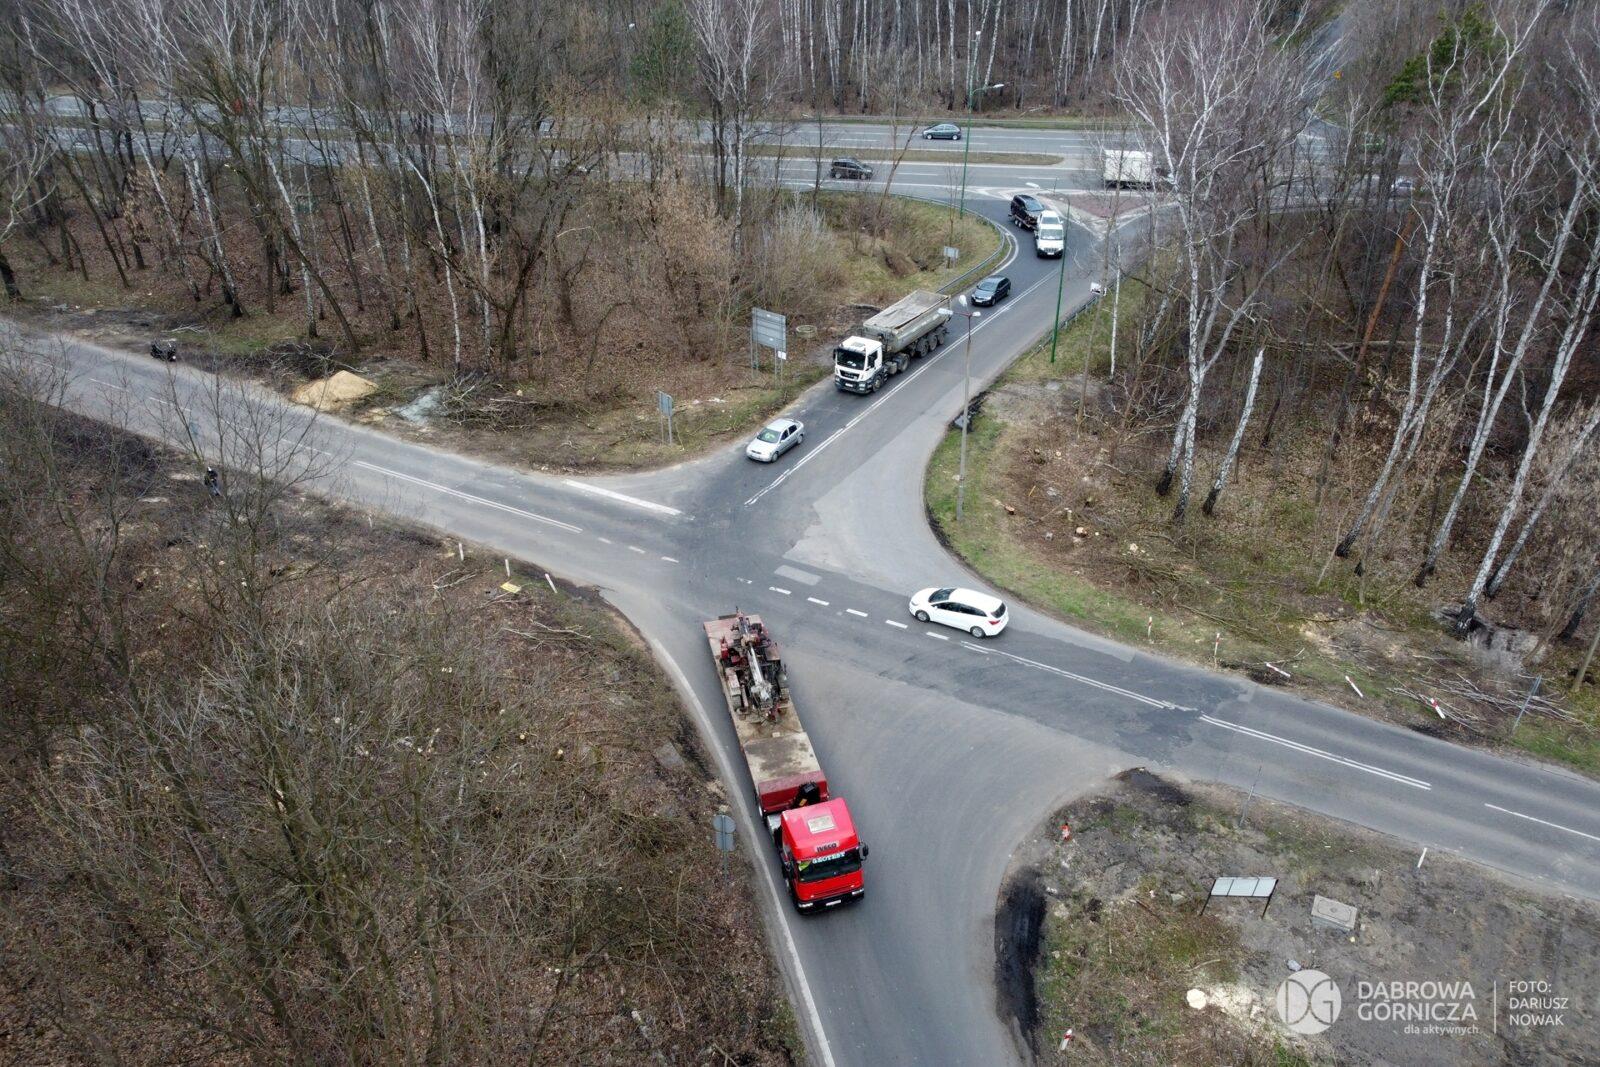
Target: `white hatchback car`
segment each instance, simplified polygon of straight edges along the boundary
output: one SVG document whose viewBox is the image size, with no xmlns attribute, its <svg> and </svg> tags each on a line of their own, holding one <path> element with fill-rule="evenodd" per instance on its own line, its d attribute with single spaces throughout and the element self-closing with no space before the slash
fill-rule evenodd
<svg viewBox="0 0 1600 1067">
<path fill-rule="evenodd" d="M 988 594 L 957 587 L 923 589 L 911 597 L 908 610 L 919 622 L 933 622 L 963 630 L 977 638 L 996 636 L 1006 628 L 1009 620 L 1004 602 Z"/>
<path fill-rule="evenodd" d="M 747 457 L 760 462 L 774 462 L 785 452 L 801 443 L 804 435 L 804 424 L 793 419 L 781 418 L 773 421 L 763 428 L 749 444 L 746 450 Z"/>
</svg>

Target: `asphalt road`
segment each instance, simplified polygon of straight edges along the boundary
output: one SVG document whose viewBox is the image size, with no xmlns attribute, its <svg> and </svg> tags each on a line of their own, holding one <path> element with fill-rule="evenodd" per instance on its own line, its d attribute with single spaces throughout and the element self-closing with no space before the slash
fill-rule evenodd
<svg viewBox="0 0 1600 1067">
<path fill-rule="evenodd" d="M 219 394 L 206 374 L 59 338 L 36 344 L 39 356 L 71 369 L 70 407 L 170 438 L 188 423 L 206 439 L 214 405 L 228 408 L 228 425 L 264 418 L 330 495 L 427 525 L 597 587 L 641 630 L 679 685 L 733 792 L 745 848 L 758 841 L 746 779 L 697 622 L 737 606 L 763 614 L 785 647 L 797 702 L 836 791 L 848 798 L 872 852 L 865 901 L 844 911 L 802 920 L 784 907 L 770 851 L 754 847 L 775 946 L 816 1061 L 829 1064 L 987 1064 L 1018 1060 L 1018 1046 L 996 1009 L 992 951 L 995 896 L 1011 850 L 1052 805 L 1133 764 L 1219 781 L 1484 863 L 1563 892 L 1600 898 L 1600 785 L 1556 769 L 1495 757 L 1119 645 L 1014 604 L 1011 628 L 991 642 L 917 624 L 905 612 L 909 592 L 950 580 L 982 586 L 942 549 L 925 522 L 921 483 L 928 456 L 961 404 L 965 336 L 954 329 L 949 343 L 872 397 L 836 393 L 826 382 L 799 399 L 792 413 L 807 423 L 807 442 L 770 467 L 746 462 L 740 445 L 663 471 L 604 479 L 568 479 L 521 472 L 387 438 L 367 428 L 310 416 L 258 390 Z M 1016 294 L 973 329 L 971 363 L 975 391 L 1030 345 L 1052 316 L 1058 273 L 1027 248 L 1006 267 Z M 1064 306 L 1082 306 L 1101 256 L 1083 231 L 1070 231 Z M 974 208 L 999 219 L 1015 181 L 974 191 Z"/>
</svg>

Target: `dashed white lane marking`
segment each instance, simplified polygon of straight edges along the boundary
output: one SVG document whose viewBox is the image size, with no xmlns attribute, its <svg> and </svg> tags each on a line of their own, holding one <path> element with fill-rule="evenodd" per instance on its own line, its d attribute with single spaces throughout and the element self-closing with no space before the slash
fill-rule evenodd
<svg viewBox="0 0 1600 1067">
<path fill-rule="evenodd" d="M 744 584 L 753 584 L 753 581 L 742 577 L 737 579 L 740 582 Z"/>
<path fill-rule="evenodd" d="M 1600 843 L 1600 837 L 1592 834 L 1522 813 L 1501 807 L 1493 804 L 1485 803 L 1486 807 L 1499 812 L 1572 834 Z"/>
<path fill-rule="evenodd" d="M 807 596 L 807 601 L 822 606 L 829 606 L 829 601 Z"/>
<path fill-rule="evenodd" d="M 993 649 L 992 653 L 1023 664 L 1061 676 L 1088 686 L 1128 698 L 1147 705 L 1165 710 L 1192 710 L 1170 702 L 1151 697 L 1095 679 L 1023 657 Z M 983 653 L 992 651 L 979 648 L 969 642 L 962 642 L 967 647 Z"/>
<path fill-rule="evenodd" d="M 909 629 L 908 624 L 892 620 L 883 620 L 890 626 L 902 629 Z"/>
<path fill-rule="evenodd" d="M 634 497 L 603 487 L 571 479 L 562 481 L 566 486 L 660 514 L 675 516 L 683 514 L 679 509 Z"/>
<path fill-rule="evenodd" d="M 575 533 L 582 533 L 581 528 L 549 517 L 533 513 L 432 482 L 385 468 L 358 459 L 353 465 L 465 501 Z"/>
<path fill-rule="evenodd" d="M 645 550 L 637 546 L 631 545 L 627 546 L 628 550 L 641 555 L 647 554 Z"/>
<path fill-rule="evenodd" d="M 924 631 L 925 635 L 931 638 L 943 641 L 947 641 L 951 639 L 946 635 L 939 634 L 931 631 Z"/>
<path fill-rule="evenodd" d="M 1287 748 L 1422 790 L 1431 790 L 1431 785 L 1427 782 L 1360 762 L 1304 744 L 1238 724 L 1228 722 L 1203 714 L 1200 720 L 1241 734 L 1280 745 Z"/>
<path fill-rule="evenodd" d="M 127 387 L 119 385 L 96 378 L 90 377 L 87 380 L 103 386 L 125 392 L 131 391 Z"/>
<path fill-rule="evenodd" d="M 845 609 L 848 614 L 859 617 L 865 618 L 869 617 L 868 613 L 854 609 Z"/>
<path fill-rule="evenodd" d="M 662 555 L 660 559 L 666 562 L 676 564 L 680 563 L 680 561 L 673 557 Z"/>
<path fill-rule="evenodd" d="M 917 378 L 935 364 L 940 356 L 956 346 L 952 344 L 941 348 L 938 352 L 923 358 L 923 365 L 908 374 L 903 374 L 900 388 L 884 394 L 848 421 L 845 425 L 814 447 L 765 487 L 743 502 L 746 507 L 753 505 L 818 455 L 836 440 Z M 1051 279 L 1048 272 L 1037 281 L 1013 297 L 1010 307 L 1017 306 L 1024 297 Z M 996 271 L 1000 270 L 1018 254 L 1018 245 L 1014 238 L 1006 235 L 1012 251 Z M 972 333 L 995 321 L 995 317 L 986 317 L 977 325 L 971 327 Z M 1009 306 L 991 314 L 996 315 L 1009 310 Z"/>
<path fill-rule="evenodd" d="M 783 595 L 791 595 L 791 590 L 784 588 L 773 586 L 768 586 L 768 590 Z"/>
<path fill-rule="evenodd" d="M 610 545 L 614 543 L 611 540 L 606 538 L 597 536 L 597 540 L 605 544 Z"/>
</svg>

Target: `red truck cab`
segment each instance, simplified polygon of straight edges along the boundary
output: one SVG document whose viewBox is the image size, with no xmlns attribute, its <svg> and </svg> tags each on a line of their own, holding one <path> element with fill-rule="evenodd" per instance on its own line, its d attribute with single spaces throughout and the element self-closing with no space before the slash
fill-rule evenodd
<svg viewBox="0 0 1600 1067">
<path fill-rule="evenodd" d="M 844 799 L 836 799 L 789 809 L 781 814 L 777 837 L 782 866 L 795 906 L 804 911 L 830 908 L 864 895 L 862 866 L 869 849 L 860 840 Z"/>
</svg>

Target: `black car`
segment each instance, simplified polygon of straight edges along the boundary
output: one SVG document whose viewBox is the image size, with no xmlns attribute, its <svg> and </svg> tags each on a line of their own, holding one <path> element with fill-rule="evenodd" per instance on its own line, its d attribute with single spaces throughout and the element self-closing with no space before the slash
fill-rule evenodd
<svg viewBox="0 0 1600 1067">
<path fill-rule="evenodd" d="M 871 167 L 852 157 L 843 157 L 832 160 L 829 173 L 830 178 L 839 179 L 870 180 L 873 176 L 873 171 Z"/>
<path fill-rule="evenodd" d="M 1011 283 L 1006 276 L 995 275 L 984 279 L 973 289 L 971 296 L 972 303 L 979 306 L 987 306 L 996 304 L 1007 297 L 1011 291 Z"/>
<path fill-rule="evenodd" d="M 1037 224 L 1040 215 L 1047 210 L 1046 206 L 1034 196 L 1027 194 L 1019 194 L 1012 198 L 1010 206 L 1010 220 L 1014 226 L 1032 230 Z"/>
<path fill-rule="evenodd" d="M 962 133 L 960 127 L 953 123 L 946 122 L 933 125 L 925 129 L 921 135 L 926 139 L 944 139 L 958 141 L 962 140 Z"/>
</svg>

